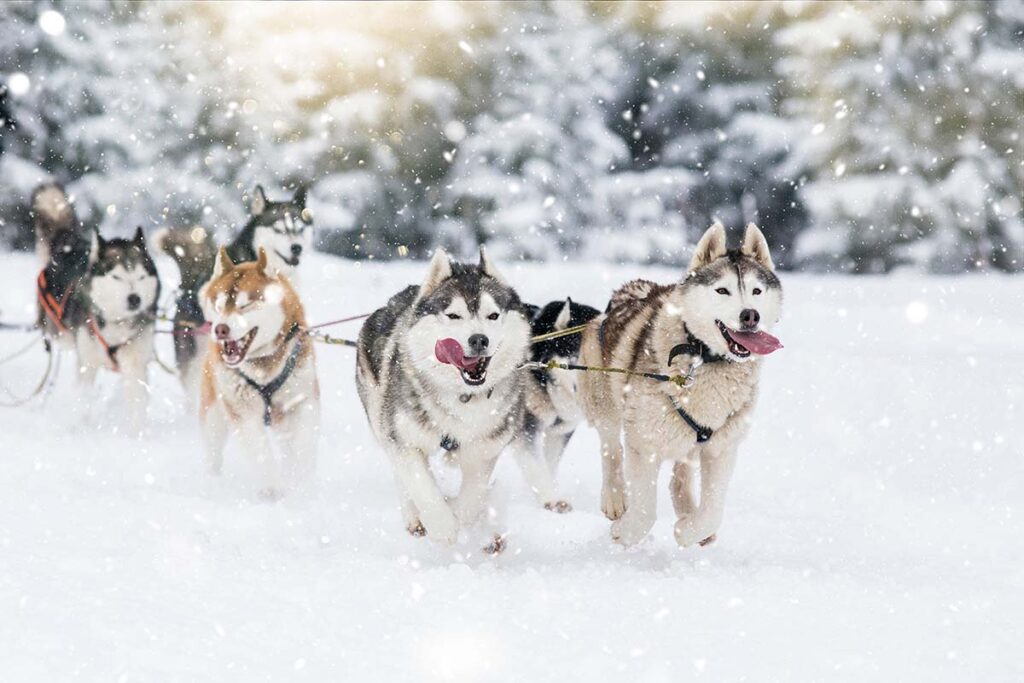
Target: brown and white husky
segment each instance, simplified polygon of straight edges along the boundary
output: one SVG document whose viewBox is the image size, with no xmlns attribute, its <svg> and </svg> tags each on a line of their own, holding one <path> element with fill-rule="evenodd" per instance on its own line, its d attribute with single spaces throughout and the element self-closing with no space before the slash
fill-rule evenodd
<svg viewBox="0 0 1024 683">
<path fill-rule="evenodd" d="M 320 411 L 320 402 L 314 351 L 306 330 L 304 309 L 295 290 L 283 274 L 268 272 L 266 251 L 260 248 L 257 261 L 235 265 L 222 247 L 212 277 L 201 291 L 200 300 L 206 318 L 211 324 L 211 337 L 203 369 L 200 392 L 200 419 L 205 440 L 207 464 L 212 474 L 221 472 L 224 447 L 229 434 L 237 435 L 245 451 L 255 459 L 261 478 L 261 497 L 275 499 L 306 477 L 315 467 Z M 273 441 L 279 446 L 280 457 L 275 456 Z"/>
<path fill-rule="evenodd" d="M 673 462 L 672 498 L 678 519 L 673 532 L 682 547 L 710 541 L 717 532 L 723 517 L 725 496 L 739 446 L 746 435 L 755 403 L 762 356 L 782 347 L 768 331 L 781 315 L 782 291 L 764 236 L 755 225 L 748 225 L 741 249 L 727 249 L 725 228 L 717 223 L 706 232 L 698 244 L 687 275 L 679 284 L 663 285 L 637 279 L 614 292 L 607 312 L 590 323 L 583 336 L 581 362 L 585 365 L 615 366 L 639 372 L 690 375 L 689 386 L 612 374 L 584 373 L 579 383 L 587 420 L 598 429 L 601 440 L 604 474 L 602 510 L 613 522 L 612 539 L 629 546 L 645 538 L 655 521 L 657 476 L 663 462 Z M 698 471 L 700 492 L 695 491 Z"/>
</svg>

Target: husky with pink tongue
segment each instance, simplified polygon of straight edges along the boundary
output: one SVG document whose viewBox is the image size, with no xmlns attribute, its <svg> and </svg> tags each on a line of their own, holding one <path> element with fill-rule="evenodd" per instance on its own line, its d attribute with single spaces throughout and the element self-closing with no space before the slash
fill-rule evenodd
<svg viewBox="0 0 1024 683">
<path fill-rule="evenodd" d="M 699 241 L 686 276 L 678 284 L 662 285 L 640 279 L 626 284 L 613 294 L 606 312 L 591 322 L 582 335 L 581 364 L 689 377 L 685 385 L 623 375 L 587 372 L 580 378 L 580 395 L 587 420 L 599 431 L 603 467 L 602 510 L 614 522 L 610 533 L 616 542 L 631 546 L 646 537 L 655 522 L 658 473 L 663 462 L 673 463 L 670 493 L 678 519 L 673 532 L 680 546 L 711 543 L 723 519 L 725 496 L 740 445 L 748 430 L 756 400 L 761 358 L 782 348 L 781 342 L 768 331 L 780 318 L 783 292 L 763 233 L 753 224 L 747 226 L 741 249 L 727 249 L 725 228 L 716 222 Z"/>
<path fill-rule="evenodd" d="M 518 296 L 481 249 L 479 265 L 453 263 L 443 251 L 436 252 L 423 285 L 406 288 L 368 318 L 359 335 L 356 381 L 371 428 L 393 466 L 404 523 L 410 534 L 429 537 L 450 545 L 456 541 L 460 529 L 475 523 L 487 508 L 490 480 L 497 457 L 520 430 L 525 414 L 525 372 L 517 368 L 526 360 L 530 341 L 530 326 Z M 428 464 L 428 457 L 441 452 L 461 470 L 461 486 L 456 496 L 446 498 Z M 487 551 L 501 551 L 504 543 L 501 535 L 489 534 Z"/>
</svg>

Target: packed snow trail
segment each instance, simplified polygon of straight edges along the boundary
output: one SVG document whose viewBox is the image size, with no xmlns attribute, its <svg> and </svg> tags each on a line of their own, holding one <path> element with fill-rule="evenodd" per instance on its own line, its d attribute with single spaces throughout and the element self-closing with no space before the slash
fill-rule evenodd
<svg viewBox="0 0 1024 683">
<path fill-rule="evenodd" d="M 140 441 L 121 435 L 111 374 L 87 416 L 76 406 L 70 356 L 46 405 L 0 412 L 0 680 L 70 680 L 456 680 L 786 680 L 1019 680 L 1024 553 L 1021 518 L 1024 350 L 1012 340 L 1024 338 L 1024 280 L 1005 277 L 823 278 L 783 274 L 787 300 L 778 334 L 787 347 L 764 359 L 764 378 L 750 436 L 744 444 L 716 545 L 680 550 L 672 539 L 666 470 L 659 488 L 659 517 L 651 539 L 628 551 L 613 544 L 598 508 L 600 473 L 595 434 L 583 427 L 567 449 L 559 481 L 575 511 L 557 516 L 536 504 L 510 457 L 499 462 L 494 497 L 510 533 L 506 554 L 487 559 L 469 539 L 453 550 L 408 536 L 402 524 L 388 466 L 373 440 L 354 389 L 352 349 L 317 346 L 324 405 L 318 476 L 307 488 L 276 504 L 259 503 L 255 478 L 242 454 L 229 447 L 222 478 L 204 474 L 198 432 L 176 379 L 152 366 L 149 433 Z M 366 312 L 426 273 L 426 263 L 354 263 L 316 255 L 302 267 L 310 323 Z M 634 276 L 670 281 L 679 275 L 672 270 L 576 264 L 501 266 L 528 302 L 567 296 L 602 308 L 613 288 Z M 0 256 L 0 320 L 32 320 L 34 259 L 26 254 Z M 16 391 L 38 380 L 44 358 L 38 354 L 0 368 L 0 381 Z M 0 356 L 26 343 L 23 333 L 2 332 Z M 175 281 L 172 264 L 159 259 L 167 290 Z M 172 359 L 170 335 L 159 335 L 159 355 Z M 330 332 L 354 338 L 359 321 Z"/>
</svg>

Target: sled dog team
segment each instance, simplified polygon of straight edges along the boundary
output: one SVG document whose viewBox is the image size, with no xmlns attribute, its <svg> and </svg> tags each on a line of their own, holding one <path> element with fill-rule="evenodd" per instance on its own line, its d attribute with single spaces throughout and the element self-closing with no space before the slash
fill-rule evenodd
<svg viewBox="0 0 1024 683">
<path fill-rule="evenodd" d="M 355 383 L 371 429 L 393 469 L 404 524 L 411 534 L 450 543 L 485 514 L 494 465 L 505 450 L 511 451 L 541 505 L 558 513 L 572 508 L 558 493 L 554 475 L 567 442 L 584 419 L 599 432 L 603 475 L 601 506 L 616 541 L 630 546 L 644 539 L 655 522 L 658 474 L 663 462 L 672 462 L 670 493 L 676 515 L 675 538 L 682 547 L 711 541 L 722 523 L 726 490 L 755 405 L 761 357 L 782 347 L 769 331 L 781 314 L 782 291 L 765 238 L 756 226 L 748 224 L 740 249 L 727 248 L 725 228 L 717 222 L 701 237 L 684 278 L 673 285 L 634 279 L 614 292 L 603 313 L 567 298 L 538 307 L 524 303 L 482 248 L 477 265 L 453 262 L 441 249 L 435 253 L 423 283 L 401 290 L 365 320 L 357 339 Z M 321 408 L 315 350 L 296 285 L 302 256 L 310 249 L 312 219 L 303 189 L 286 201 L 272 203 L 258 186 L 248 203 L 249 221 L 232 243 L 218 250 L 204 228 L 163 229 L 154 236 L 155 247 L 175 260 L 182 276 L 173 321 L 176 364 L 187 395 L 198 411 L 209 471 L 220 472 L 227 439 L 234 437 L 258 465 L 262 496 L 275 499 L 314 471 Z M 146 367 L 152 359 L 160 282 L 141 227 L 131 239 L 107 239 L 83 229 L 64 190 L 52 183 L 36 189 L 31 203 L 42 270 L 38 278 L 39 322 L 48 337 L 77 352 L 81 392 L 90 393 L 99 368 L 121 373 L 129 428 L 143 428 L 147 402 Z M 446 497 L 427 461 L 439 452 L 462 473 L 458 494 Z M 504 547 L 500 534 L 488 548 L 493 553 Z"/>
</svg>

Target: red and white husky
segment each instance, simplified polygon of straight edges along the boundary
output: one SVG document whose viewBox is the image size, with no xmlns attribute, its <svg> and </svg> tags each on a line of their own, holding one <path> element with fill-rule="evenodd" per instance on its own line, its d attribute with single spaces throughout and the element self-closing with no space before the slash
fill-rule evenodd
<svg viewBox="0 0 1024 683">
<path fill-rule="evenodd" d="M 236 433 L 245 451 L 254 457 L 262 480 L 261 496 L 274 499 L 314 470 L 319 428 L 320 402 L 312 340 L 307 336 L 304 311 L 298 296 L 285 275 L 268 273 L 266 252 L 260 248 L 257 261 L 235 265 L 222 247 L 211 280 L 203 287 L 200 298 L 206 319 L 211 322 L 211 340 L 203 369 L 200 393 L 200 417 L 206 445 L 207 465 L 212 473 L 220 473 L 228 434 Z M 277 441 L 281 457 L 275 455 L 272 441 Z"/>
</svg>

